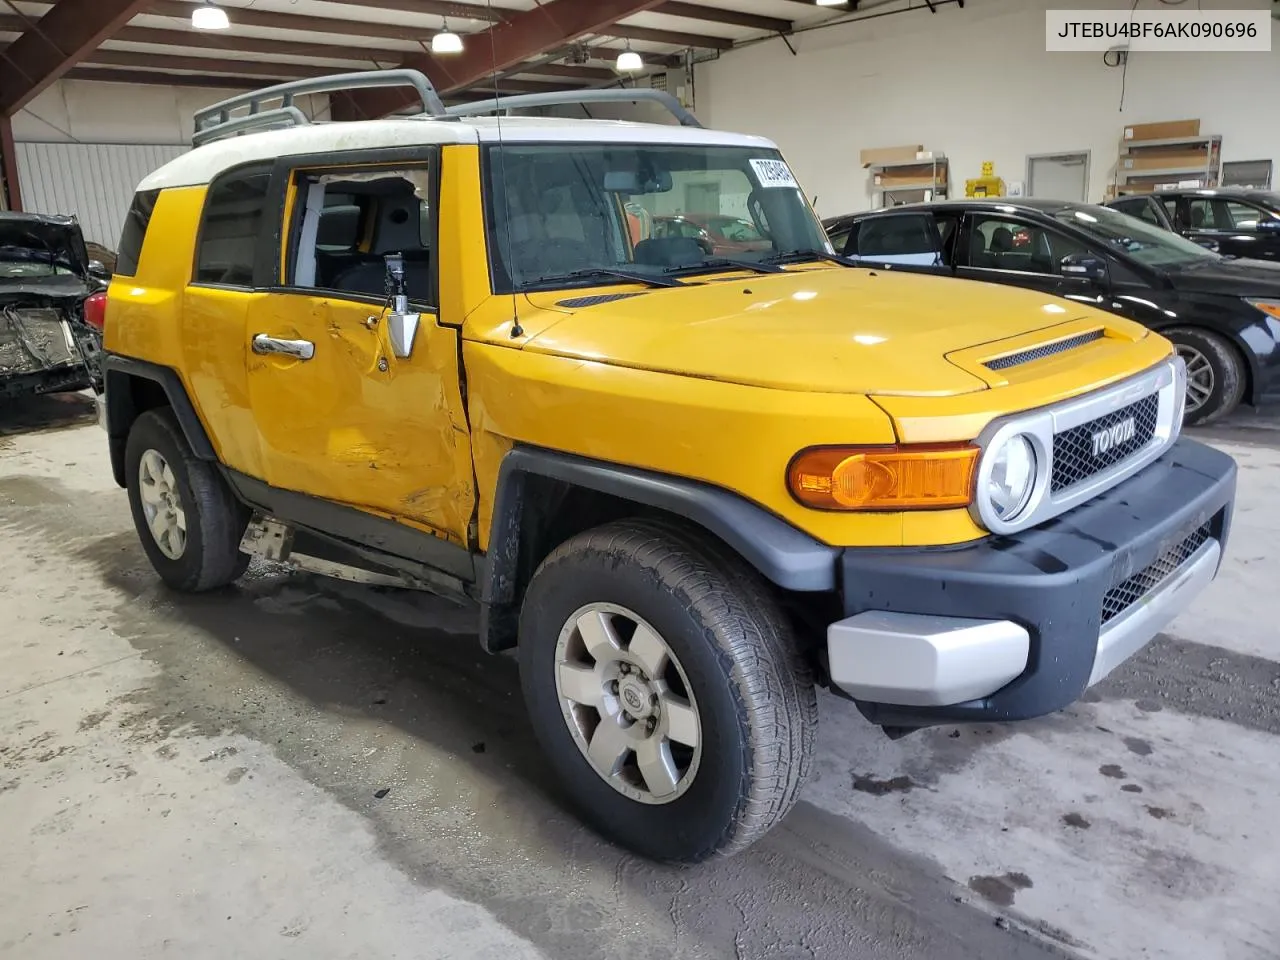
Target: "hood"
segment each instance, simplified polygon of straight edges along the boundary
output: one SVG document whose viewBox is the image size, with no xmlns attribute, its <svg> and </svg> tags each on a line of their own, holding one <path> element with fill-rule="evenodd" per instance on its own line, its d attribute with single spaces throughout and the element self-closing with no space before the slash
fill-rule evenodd
<svg viewBox="0 0 1280 960">
<path fill-rule="evenodd" d="M 1095 328 L 1118 328 L 1110 334 L 1115 344 L 1145 335 L 1144 329 L 1085 306 L 1027 290 L 954 279 L 867 269 L 823 268 L 741 277 L 678 288 L 610 293 L 602 290 L 531 294 L 528 299 L 536 307 L 565 314 L 562 320 L 549 319 L 546 313 L 527 327 L 531 332 L 525 350 L 733 383 L 807 392 L 872 395 L 943 396 L 979 391 L 1005 382 L 977 364 L 956 362 L 949 356 L 999 341 L 1035 341 L 1034 333 L 1080 318 Z M 565 307 L 583 301 L 591 305 Z"/>
<path fill-rule="evenodd" d="M 81 277 L 67 273 L 43 277 L 6 278 L 0 274 L 0 305 L 18 304 L 41 305 L 52 302 L 69 301 L 82 301 L 100 287 Z"/>
<path fill-rule="evenodd" d="M 5 265 L 52 264 L 83 278 L 88 273 L 88 256 L 80 226 L 74 218 L 9 213 L 0 215 L 0 282 L 4 282 Z"/>
<path fill-rule="evenodd" d="M 1183 292 L 1256 297 L 1280 297 L 1280 264 L 1260 260 L 1223 258 L 1202 260 L 1180 268 L 1164 268 L 1175 289 Z"/>
</svg>

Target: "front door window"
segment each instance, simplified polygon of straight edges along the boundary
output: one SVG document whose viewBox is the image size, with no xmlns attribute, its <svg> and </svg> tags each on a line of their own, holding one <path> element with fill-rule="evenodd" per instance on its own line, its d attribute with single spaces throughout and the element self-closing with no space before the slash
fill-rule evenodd
<svg viewBox="0 0 1280 960">
<path fill-rule="evenodd" d="M 1077 240 L 1050 228 L 997 215 L 981 215 L 974 218 L 970 232 L 968 265 L 976 268 L 1060 276 L 1062 260 L 1066 257 L 1088 253 L 1088 248 Z"/>
</svg>

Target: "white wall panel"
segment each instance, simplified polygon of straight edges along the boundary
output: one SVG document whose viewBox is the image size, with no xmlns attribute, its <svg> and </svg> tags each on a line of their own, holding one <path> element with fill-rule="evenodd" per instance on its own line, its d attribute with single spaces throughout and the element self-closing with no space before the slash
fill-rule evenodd
<svg viewBox="0 0 1280 960">
<path fill-rule="evenodd" d="M 177 145 L 149 145 L 106 143 L 44 143 L 20 142 L 16 144 L 20 187 L 24 210 L 31 212 L 76 215 L 87 239 L 115 250 L 128 208 L 138 183 L 151 172 L 188 149 Z"/>
<path fill-rule="evenodd" d="M 731 52 L 696 69 L 697 111 L 702 121 L 718 128 L 768 136 L 779 143 L 809 195 L 818 195 L 818 212 L 825 217 L 870 207 L 867 172 L 857 162 L 862 148 L 917 143 L 950 157 L 952 196 L 963 196 L 964 179 L 979 176 L 982 161 L 992 160 L 1004 181 L 1024 181 L 1027 155 L 1088 150 L 1091 154 L 1088 199 L 1098 202 L 1114 175 L 1124 124 L 1200 117 L 1202 133 L 1222 135 L 1224 160 L 1280 160 L 1280 22 L 1273 22 L 1271 53 L 1133 53 L 1126 72 L 1105 66 L 1099 53 L 1046 53 L 1045 9 L 1127 8 L 1130 4 L 1092 0 L 974 0 L 928 12 L 920 0 L 913 12 L 799 34 L 790 39 L 797 55 L 779 38 Z M 1198 0 L 1205 10 L 1271 9 L 1270 0 Z M 1149 0 L 1140 9 L 1166 9 Z M 862 6 L 883 13 L 879 3 Z M 898 0 L 882 10 L 905 6 Z"/>
</svg>

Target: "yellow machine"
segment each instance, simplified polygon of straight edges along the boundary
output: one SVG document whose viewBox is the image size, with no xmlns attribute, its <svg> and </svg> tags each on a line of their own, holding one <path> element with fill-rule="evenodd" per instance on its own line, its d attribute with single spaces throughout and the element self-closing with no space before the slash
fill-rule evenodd
<svg viewBox="0 0 1280 960">
<path fill-rule="evenodd" d="M 1003 180 L 995 175 L 993 162 L 987 161 L 982 164 L 981 174 L 979 178 L 966 180 L 965 196 L 970 198 L 993 197 L 1000 197 L 1005 196 L 1005 184 Z"/>
<path fill-rule="evenodd" d="M 812 758 L 819 681 L 889 729 L 1031 717 L 1064 708 L 1146 642 L 1215 575 L 1234 495 L 1234 463 L 1223 454 L 1179 438 L 1186 373 L 1168 341 L 1123 317 L 1034 291 L 861 265 L 832 254 L 819 222 L 775 145 L 757 137 L 705 130 L 665 93 L 636 89 L 556 95 L 662 101 L 685 125 L 484 117 L 494 103 L 445 110 L 421 74 L 393 71 L 305 82 L 308 93 L 401 79 L 423 96 L 424 117 L 311 125 L 251 131 L 282 118 L 261 104 L 287 87 L 236 97 L 196 115 L 196 147 L 141 183 L 128 217 L 106 311 L 103 416 L 117 482 L 127 489 L 140 540 L 158 574 L 175 589 L 197 592 L 231 584 L 254 556 L 357 582 L 439 592 L 479 607 L 480 641 L 490 652 L 516 647 L 529 717 L 552 768 L 592 824 L 619 843 L 656 859 L 695 861 L 740 850 L 764 834 L 793 804 Z M 671 225 L 694 220 L 718 246 L 710 252 Z M 507 111 L 549 99 L 504 98 Z"/>
</svg>

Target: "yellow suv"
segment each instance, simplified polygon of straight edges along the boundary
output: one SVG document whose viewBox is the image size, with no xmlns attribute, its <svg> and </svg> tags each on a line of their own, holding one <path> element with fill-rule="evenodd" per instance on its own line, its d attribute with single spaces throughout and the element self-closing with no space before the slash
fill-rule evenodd
<svg viewBox="0 0 1280 960">
<path fill-rule="evenodd" d="M 1167 340 L 1117 316 L 1031 291 L 856 266 L 834 255 L 790 169 L 770 141 L 704 129 L 672 99 L 639 89 L 505 100 L 445 111 L 422 75 L 388 71 L 292 84 L 229 100 L 197 116 L 196 148 L 146 178 L 132 203 L 106 310 L 104 418 L 116 481 L 127 489 L 140 538 L 159 576 L 177 590 L 202 591 L 232 583 L 255 555 L 340 578 L 432 591 L 479 605 L 485 650 L 516 650 L 530 718 L 554 772 L 596 829 L 650 857 L 688 862 L 745 848 L 793 805 L 814 752 L 817 684 L 845 697 L 892 735 L 940 723 L 1018 720 L 1062 709 L 1148 641 L 1216 575 L 1234 503 L 1235 465 L 1228 456 L 1178 436 L 1185 372 Z M 294 96 L 396 82 L 414 86 L 424 102 L 421 115 L 355 123 L 306 123 Z M 738 217 L 769 242 L 760 249 L 715 254 L 686 236 L 654 235 L 653 221 L 677 215 Z M 512 111 L 610 99 L 656 100 L 679 124 L 511 115 Z"/>
</svg>

